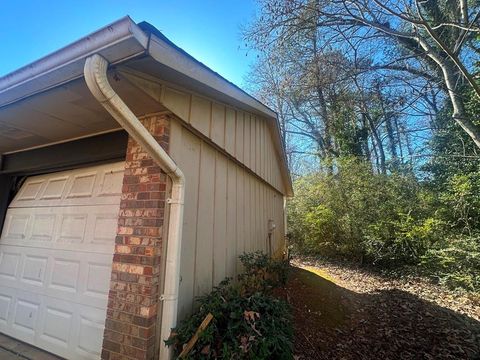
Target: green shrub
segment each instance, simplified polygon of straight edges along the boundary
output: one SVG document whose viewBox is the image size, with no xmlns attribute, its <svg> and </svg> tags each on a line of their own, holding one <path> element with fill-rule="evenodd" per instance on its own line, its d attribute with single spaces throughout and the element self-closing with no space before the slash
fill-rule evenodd
<svg viewBox="0 0 480 360">
<path fill-rule="evenodd" d="M 392 267 L 397 265 L 416 264 L 424 253 L 434 244 L 440 240 L 445 224 L 441 220 L 434 218 L 429 218 L 417 220 L 413 218 L 410 214 L 398 214 L 398 217 L 394 219 L 387 219 L 381 222 L 377 222 L 368 226 L 367 231 L 365 245 L 365 250 L 368 258 L 373 259 L 373 263 L 382 265 L 386 267 Z"/>
<path fill-rule="evenodd" d="M 451 288 L 461 288 L 473 291 L 480 291 L 480 237 L 459 237 L 459 238 L 440 243 L 428 250 L 421 258 L 421 264 L 422 269 L 425 274 L 435 278 L 441 283 L 446 285 Z"/>
<path fill-rule="evenodd" d="M 444 218 L 449 220 L 453 228 L 458 229 L 463 232 L 469 234 L 480 228 L 480 172 L 472 172 L 464 174 L 455 174 L 448 179 L 440 198 L 443 204 L 443 209 L 442 214 Z"/>
<path fill-rule="evenodd" d="M 410 269 L 418 265 L 422 272 L 451 287 L 479 291 L 479 241 L 475 234 L 480 234 L 480 172 L 469 168 L 464 172 L 442 174 L 441 185 L 429 180 L 419 181 L 413 171 L 401 170 L 386 174 L 376 174 L 368 163 L 357 158 L 338 159 L 333 173 L 319 172 L 301 177 L 294 182 L 295 197 L 287 203 L 289 236 L 294 251 L 302 254 L 317 255 L 324 257 L 345 259 L 373 265 L 383 270 L 401 272 L 406 266 Z"/>
<path fill-rule="evenodd" d="M 229 279 L 225 280 L 210 293 L 204 296 L 197 298 L 198 310 L 188 318 L 181 322 L 179 326 L 173 331 L 172 336 L 166 343 L 174 347 L 177 353 L 181 352 L 183 345 L 192 337 L 203 320 L 209 313 L 213 314 L 213 319 L 207 328 L 201 333 L 197 342 L 186 359 L 293 359 L 293 332 L 291 321 L 290 308 L 285 302 L 269 295 L 264 290 L 268 290 L 286 280 L 287 265 L 283 262 L 269 259 L 266 255 L 259 253 L 245 254 L 240 257 L 246 272 L 238 277 L 238 282 L 234 283 Z M 268 274 L 277 274 L 273 278 Z"/>
<path fill-rule="evenodd" d="M 238 276 L 239 283 L 242 288 L 243 293 L 248 294 L 259 292 L 268 292 L 273 288 L 286 284 L 289 267 L 288 261 L 282 260 L 274 259 L 259 251 L 258 252 L 248 253 L 238 256 L 243 266 L 243 273 Z"/>
<path fill-rule="evenodd" d="M 435 218 L 431 208 L 431 204 L 433 195 L 418 182 L 413 173 L 407 171 L 388 174 L 374 174 L 369 163 L 353 158 L 346 158 L 338 161 L 335 172 L 331 174 L 323 173 L 312 174 L 299 179 L 294 183 L 296 196 L 288 203 L 289 236 L 296 250 L 303 253 L 318 254 L 329 257 L 338 257 L 375 264 L 385 263 L 394 264 L 414 262 L 422 255 L 429 244 L 435 242 L 441 231 L 442 222 Z"/>
</svg>

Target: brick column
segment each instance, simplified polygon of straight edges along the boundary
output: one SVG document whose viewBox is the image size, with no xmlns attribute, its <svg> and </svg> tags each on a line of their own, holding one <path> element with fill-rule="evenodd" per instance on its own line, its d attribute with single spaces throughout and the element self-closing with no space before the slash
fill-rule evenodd
<svg viewBox="0 0 480 360">
<path fill-rule="evenodd" d="M 158 298 L 160 294 L 160 273 L 162 238 L 162 229 L 164 220 L 166 185 L 167 177 L 144 150 L 134 140 L 129 139 L 127 150 L 117 234 L 113 260 L 110 288 L 102 352 L 102 359 L 112 360 L 119 359 L 153 359 L 155 350 Z M 163 147 L 168 150 L 168 115 L 156 115 L 141 119 L 143 124 Z"/>
</svg>

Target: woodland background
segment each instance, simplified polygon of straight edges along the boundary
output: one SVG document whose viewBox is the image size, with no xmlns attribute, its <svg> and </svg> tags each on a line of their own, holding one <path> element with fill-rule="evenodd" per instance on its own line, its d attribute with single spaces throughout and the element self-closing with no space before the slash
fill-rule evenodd
<svg viewBox="0 0 480 360">
<path fill-rule="evenodd" d="M 289 238 L 295 252 L 358 263 L 392 273 L 415 272 L 450 287 L 470 291 L 480 291 L 480 61 L 480 1 L 465 0 L 259 0 L 259 10 L 255 19 L 244 26 L 242 33 L 246 46 L 258 56 L 247 80 L 252 92 L 278 113 L 296 195 L 288 203 Z"/>
</svg>

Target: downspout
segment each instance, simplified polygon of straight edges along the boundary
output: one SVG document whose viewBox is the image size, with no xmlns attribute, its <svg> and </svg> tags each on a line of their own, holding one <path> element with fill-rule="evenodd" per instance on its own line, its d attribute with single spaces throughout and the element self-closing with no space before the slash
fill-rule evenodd
<svg viewBox="0 0 480 360">
<path fill-rule="evenodd" d="M 171 347 L 164 346 L 163 341 L 169 337 L 172 328 L 176 326 L 177 317 L 178 295 L 180 276 L 180 258 L 182 234 L 185 184 L 184 173 L 179 169 L 173 160 L 154 138 L 113 89 L 109 83 L 107 76 L 108 62 L 98 54 L 94 54 L 86 59 L 84 70 L 84 74 L 87 85 L 93 95 L 100 103 L 128 133 L 136 142 L 142 146 L 153 159 L 172 180 L 172 191 L 171 198 L 167 201 L 170 205 L 170 212 L 168 228 L 168 236 L 165 266 L 164 294 L 160 297 L 163 302 L 160 338 L 162 342 L 160 346 L 160 360 L 170 359 L 172 355 Z"/>
</svg>

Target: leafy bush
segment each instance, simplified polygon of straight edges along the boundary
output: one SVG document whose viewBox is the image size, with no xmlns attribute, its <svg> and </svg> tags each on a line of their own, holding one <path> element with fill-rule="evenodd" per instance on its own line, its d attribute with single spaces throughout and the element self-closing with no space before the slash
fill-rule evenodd
<svg viewBox="0 0 480 360">
<path fill-rule="evenodd" d="M 389 219 L 369 225 L 366 232 L 365 248 L 368 258 L 373 259 L 373 263 L 391 267 L 396 265 L 411 264 L 417 263 L 420 258 L 440 237 L 443 232 L 444 223 L 440 220 L 435 218 L 427 218 L 423 220 L 416 220 L 409 214 L 404 214 L 400 213 L 396 219 Z"/>
<path fill-rule="evenodd" d="M 175 347 L 176 352 L 181 352 L 183 345 L 192 337 L 203 320 L 209 313 L 213 314 L 213 319 L 207 328 L 201 333 L 197 342 L 186 359 L 291 359 L 293 346 L 293 332 L 289 307 L 285 302 L 268 295 L 264 291 L 281 282 L 286 280 L 286 263 L 269 259 L 266 255 L 259 253 L 245 254 L 240 257 L 245 269 L 245 273 L 239 276 L 238 282 L 234 283 L 229 279 L 225 280 L 209 294 L 198 298 L 197 301 L 199 308 L 193 315 L 180 323 L 166 343 Z M 271 277 L 272 272 L 279 276 Z"/>
<path fill-rule="evenodd" d="M 443 217 L 449 220 L 453 228 L 459 229 L 463 233 L 471 234 L 475 230 L 480 228 L 480 172 L 472 172 L 464 174 L 458 173 L 449 177 L 445 185 L 444 190 L 440 196 L 440 199 L 443 203 Z"/>
<path fill-rule="evenodd" d="M 340 257 L 374 264 L 387 263 L 391 264 L 415 262 L 424 252 L 430 243 L 435 242 L 442 230 L 442 222 L 434 218 L 431 209 L 432 194 L 422 187 L 411 172 L 395 173 L 387 175 L 373 173 L 370 164 L 354 158 L 348 158 L 338 161 L 336 170 L 333 174 L 319 173 L 300 178 L 294 183 L 296 196 L 288 205 L 290 237 L 297 251 L 332 257 Z"/>
<path fill-rule="evenodd" d="M 257 292 L 267 292 L 273 288 L 286 284 L 288 274 L 289 266 L 287 261 L 270 258 L 269 256 L 259 251 L 260 252 L 245 253 L 239 257 L 244 269 L 244 272 L 238 276 L 239 283 L 244 294 L 249 294 Z"/>
<path fill-rule="evenodd" d="M 289 236 L 296 252 L 304 254 L 317 254 L 325 257 L 346 259 L 377 266 L 382 269 L 399 271 L 407 265 L 420 265 L 421 272 L 435 277 L 442 283 L 455 288 L 461 287 L 469 290 L 480 291 L 479 276 L 479 245 L 480 223 L 480 171 L 458 172 L 445 177 L 441 186 L 428 181 L 420 182 L 414 173 L 405 170 L 384 174 L 375 174 L 368 163 L 356 158 L 339 159 L 333 173 L 316 173 L 299 178 L 294 184 L 296 196 L 288 205 Z"/>
<path fill-rule="evenodd" d="M 451 288 L 461 288 L 473 291 L 480 291 L 480 237 L 459 237 L 459 238 L 438 244 L 434 247 L 426 251 L 425 255 L 422 256 L 420 264 L 424 273 L 437 279 L 441 283 L 446 285 Z"/>
</svg>

